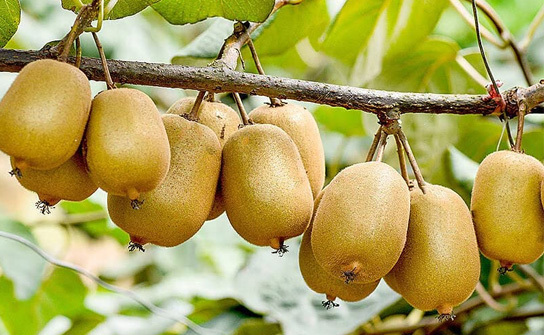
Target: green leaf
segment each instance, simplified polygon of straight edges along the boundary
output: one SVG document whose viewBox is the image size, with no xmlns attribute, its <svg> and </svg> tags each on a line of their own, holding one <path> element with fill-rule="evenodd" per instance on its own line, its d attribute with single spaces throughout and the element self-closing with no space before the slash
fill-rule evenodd
<svg viewBox="0 0 544 335">
<path fill-rule="evenodd" d="M 313 113 L 314 117 L 320 125 L 324 127 L 326 130 L 343 134 L 345 136 L 365 136 L 366 134 L 362 117 L 362 112 L 357 110 L 347 110 L 341 107 L 319 106 Z"/>
<path fill-rule="evenodd" d="M 0 237 L 0 267 L 2 268 L 3 274 L 13 282 L 15 292 L 14 293 L 17 299 L 24 300 L 31 298 L 39 287 L 44 274 L 45 262 L 41 257 L 27 247 L 15 241 Z M 20 236 L 34 243 L 37 243 L 34 237 L 28 228 L 20 223 L 8 220 L 0 217 L 0 231 L 6 232 Z"/>
<path fill-rule="evenodd" d="M 0 0 L 0 47 L 4 47 L 16 32 L 20 22 L 21 9 L 20 5 L 19 0 Z"/>
<path fill-rule="evenodd" d="M 118 19 L 129 16 L 133 15 L 156 3 L 161 0 L 118 0 L 113 7 L 108 11 L 107 15 L 107 19 Z"/>
<path fill-rule="evenodd" d="M 232 34 L 233 28 L 233 23 L 230 21 L 222 19 L 216 19 L 212 25 L 178 52 L 176 56 L 172 60 L 172 64 L 186 64 L 188 59 L 195 58 L 207 59 L 211 60 L 217 56 L 226 38 Z"/>
<path fill-rule="evenodd" d="M 460 117 L 459 128 L 460 130 L 459 139 L 455 145 L 456 148 L 470 159 L 479 163 L 489 154 L 497 150 L 497 145 L 499 141 L 503 127 L 497 118 L 469 115 Z M 508 148 L 507 143 L 507 136 L 505 131 L 500 145 L 499 150 L 503 150 Z"/>
<path fill-rule="evenodd" d="M 363 83 L 381 71 L 383 58 L 388 55 L 400 54 L 411 49 L 416 46 L 432 32 L 443 10 L 448 4 L 447 0 L 421 1 L 395 0 L 390 1 L 378 0 L 348 0 L 339 13 L 332 24 L 322 45 L 322 50 L 328 54 L 338 59 L 348 66 L 357 68 L 357 81 Z"/>
<path fill-rule="evenodd" d="M 153 5 L 153 8 L 170 23 L 180 25 L 198 22 L 210 17 L 223 17 L 230 20 L 259 22 L 263 22 L 269 15 L 273 8 L 275 0 L 224 0 L 220 1 L 214 0 L 163 0 Z"/>
<path fill-rule="evenodd" d="M 14 291 L 13 283 L 4 277 L 0 277 L 0 310 L 0 316 L 10 334 L 19 334 L 32 335 L 36 334 L 55 316 L 62 315 L 69 318 L 89 313 L 84 306 L 84 302 L 86 290 L 78 275 L 71 271 L 66 269 L 55 269 L 49 278 L 43 282 L 38 294 L 26 301 L 21 301 L 16 298 Z"/>
<path fill-rule="evenodd" d="M 459 53 L 459 46 L 454 42 L 448 39 L 438 38 L 430 38 L 421 43 L 418 47 L 400 57 L 396 56 L 385 58 L 383 71 L 366 85 L 371 88 L 393 91 L 447 93 L 482 93 L 486 90 L 476 81 L 467 74 L 456 61 L 457 57 L 461 57 Z"/>
<path fill-rule="evenodd" d="M 544 129 L 540 128 L 540 129 L 525 131 L 523 135 L 522 147 L 526 154 L 530 155 L 540 160 L 544 160 Z"/>
<path fill-rule="evenodd" d="M 113 6 L 114 7 L 109 7 L 110 0 L 104 0 L 105 12 L 105 19 L 118 19 L 129 16 L 133 15 L 141 11 L 155 3 L 159 2 L 161 0 L 117 0 Z M 77 13 L 83 6 L 92 3 L 92 0 L 62 0 L 62 6 L 63 8 Z"/>
<path fill-rule="evenodd" d="M 291 5 L 281 8 L 275 16 L 272 22 L 264 28 L 260 36 L 254 41 L 256 49 L 261 56 L 270 55 L 280 55 L 303 39 L 307 37 L 314 42 L 324 32 L 330 21 L 325 0 L 304 0 L 300 5 Z"/>
</svg>

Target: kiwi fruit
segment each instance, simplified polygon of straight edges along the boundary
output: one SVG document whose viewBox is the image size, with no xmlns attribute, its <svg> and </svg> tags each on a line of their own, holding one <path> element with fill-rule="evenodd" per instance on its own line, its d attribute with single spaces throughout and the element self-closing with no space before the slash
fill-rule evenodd
<svg viewBox="0 0 544 335">
<path fill-rule="evenodd" d="M 85 149 L 88 168 L 92 179 L 98 186 L 110 194 L 129 197 L 136 209 L 142 203 L 139 199 L 140 193 L 150 191 L 157 187 L 164 179 L 169 168 L 170 156 L 170 149 L 166 132 L 158 110 L 152 100 L 144 93 L 135 89 L 121 88 L 101 92 L 93 100 L 91 113 L 86 133 Z"/>
<path fill-rule="evenodd" d="M 155 189 L 142 195 L 146 198 L 145 206 L 137 211 L 132 210 L 130 200 L 125 197 L 108 194 L 108 211 L 113 222 L 130 235 L 132 243 L 138 247 L 148 243 L 168 247 L 174 246 L 184 242 L 194 235 L 204 223 L 212 206 L 221 163 L 221 148 L 218 140 L 212 130 L 205 126 L 176 115 L 164 114 L 162 118 L 168 137 L 171 149 L 171 165 L 165 180 Z"/>
<path fill-rule="evenodd" d="M 384 278 L 390 287 L 403 296 L 408 303 L 415 307 L 424 311 L 437 309 L 441 319 L 453 318 L 453 308 L 468 299 L 474 290 L 479 279 L 480 271 L 480 259 L 475 232 L 469 209 L 461 197 L 450 189 L 437 185 L 426 184 L 425 195 L 417 187 L 410 192 L 410 217 L 406 245 L 398 261 L 391 271 Z"/>
<path fill-rule="evenodd" d="M 485 158 L 480 165 L 476 175 L 472 192 L 471 206 L 472 214 L 479 246 L 481 251 L 487 258 L 500 261 L 501 267 L 498 271 L 503 272 L 512 268 L 513 264 L 526 264 L 531 263 L 540 257 L 544 251 L 544 210 L 541 203 L 541 184 L 544 177 L 544 165 L 532 156 L 512 151 L 505 150 L 492 153 Z"/>
<path fill-rule="evenodd" d="M 407 184 L 397 171 L 385 163 L 377 162 L 367 162 L 353 165 L 339 172 L 326 188 L 314 218 L 311 240 L 312 247 L 316 260 L 331 276 L 343 279 L 347 284 L 352 282 L 362 284 L 374 282 L 388 273 L 393 267 L 400 256 L 405 243 L 408 226 L 410 193 Z"/>
<path fill-rule="evenodd" d="M 37 207 L 43 214 L 50 213 L 50 207 L 56 205 L 60 200 L 81 201 L 87 198 L 97 190 L 97 186 L 92 181 L 86 170 L 85 163 L 79 150 L 69 160 L 57 167 L 49 170 L 38 170 L 31 168 L 25 169 L 24 177 L 17 176 L 19 183 L 25 188 L 38 194 L 39 200 L 36 204 Z M 15 159 L 11 158 L 12 167 L 15 168 Z"/>
<path fill-rule="evenodd" d="M 312 250 L 311 241 L 312 222 L 304 233 L 299 251 L 299 267 L 304 280 L 309 288 L 318 293 L 326 294 L 326 299 L 322 303 L 325 308 L 329 309 L 334 307 L 338 307 L 338 304 L 334 302 L 337 297 L 345 301 L 352 302 L 358 301 L 363 299 L 373 292 L 379 283 L 379 280 L 369 284 L 356 284 L 348 285 L 343 281 L 336 277 L 332 276 L 323 270 L 316 260 Z M 314 214 L 324 192 L 322 190 L 316 198 L 314 208 Z"/>
<path fill-rule="evenodd" d="M 302 234 L 308 225 L 313 211 L 313 195 L 298 151 L 294 142 L 285 131 L 273 125 L 259 124 L 246 126 L 233 134 L 227 141 L 223 149 L 221 180 L 222 191 L 227 215 L 234 229 L 248 242 L 258 246 L 272 246 L 280 256 L 286 251 L 285 240 Z"/>
<path fill-rule="evenodd" d="M 68 160 L 74 155 L 80 145 L 88 118 L 91 104 L 91 93 L 89 81 L 83 72 L 70 64 L 48 59 L 33 61 L 24 67 L 0 102 L 0 149 L 13 158 L 15 168 L 21 171 L 28 167 L 35 169 L 46 170 L 56 168 Z"/>
<path fill-rule="evenodd" d="M 199 117 L 198 122 L 207 126 L 216 133 L 222 148 L 227 140 L 238 128 L 240 123 L 240 119 L 237 113 L 231 108 L 225 104 L 218 102 L 212 102 L 203 100 L 199 108 Z M 190 97 L 188 98 L 183 98 L 177 101 L 168 109 L 167 113 L 171 114 L 186 115 L 190 114 L 192 108 L 195 102 L 195 98 Z M 223 198 L 221 192 L 221 185 L 219 181 L 217 188 L 213 207 L 207 219 L 212 220 L 220 216 L 225 210 Z"/>
<path fill-rule="evenodd" d="M 311 113 L 307 109 L 302 106 L 294 104 L 284 104 L 280 106 L 263 105 L 253 110 L 249 115 L 252 121 L 259 123 L 276 125 L 285 131 L 294 141 L 300 153 L 312 190 L 314 198 L 316 197 L 324 185 L 325 177 L 325 162 L 324 151 L 317 124 Z"/>
</svg>

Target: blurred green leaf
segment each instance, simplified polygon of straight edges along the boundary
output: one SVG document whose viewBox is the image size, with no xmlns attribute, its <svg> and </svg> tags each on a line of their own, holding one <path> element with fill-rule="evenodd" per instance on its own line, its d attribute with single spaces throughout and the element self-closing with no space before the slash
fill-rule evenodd
<svg viewBox="0 0 544 335">
<path fill-rule="evenodd" d="M 276 335 L 282 333 L 280 326 L 276 323 L 270 323 L 262 319 L 248 318 L 242 322 L 241 326 L 234 332 L 234 335 Z"/>
<path fill-rule="evenodd" d="M 322 45 L 322 50 L 350 67 L 355 67 L 357 84 L 363 83 L 370 79 L 381 71 L 383 58 L 388 55 L 399 54 L 410 50 L 415 47 L 431 33 L 448 1 L 443 0 L 433 1 L 408 1 L 396 0 L 392 1 L 374 0 L 368 1 L 348 0 L 339 13 L 332 24 Z"/>
<path fill-rule="evenodd" d="M 15 297 L 20 300 L 26 300 L 32 297 L 39 287 L 44 274 L 45 262 L 41 257 L 27 247 L 15 241 L 0 237 L 0 266 L 4 275 L 13 282 Z M 36 244 L 37 242 L 29 229 L 21 223 L 16 222 L 0 217 L 0 231 L 11 233 L 22 237 Z"/>
<path fill-rule="evenodd" d="M 5 46 L 7 43 L 16 32 L 20 22 L 21 10 L 19 0 L 4 0 L 0 2 L 0 48 Z"/>
<path fill-rule="evenodd" d="M 385 308 L 399 300 L 399 295 L 392 291 L 383 281 L 370 296 L 359 302 L 351 303 L 339 301 L 341 307 L 330 310 L 325 310 L 321 303 L 325 296 L 311 291 L 306 285 L 300 273 L 297 256 L 299 245 L 297 241 L 291 239 L 289 243 L 289 254 L 282 258 L 272 254 L 269 249 L 259 249 L 250 259 L 247 265 L 238 275 L 235 282 L 240 301 L 248 308 L 257 313 L 265 314 L 278 321 L 284 334 L 312 334 L 319 335 L 324 334 L 331 335 L 348 333 L 354 330 L 360 325 L 366 322 Z"/>
<path fill-rule="evenodd" d="M 460 117 L 459 124 L 459 138 L 455 146 L 462 153 L 472 160 L 479 163 L 489 154 L 497 150 L 497 145 L 501 137 L 502 127 L 497 118 L 468 115 Z M 503 150 L 508 148 L 507 144 L 506 131 L 503 136 L 499 150 Z"/>
<path fill-rule="evenodd" d="M 260 22 L 264 21 L 268 17 L 274 6 L 274 0 L 224 0 L 220 1 L 212 0 L 163 0 L 151 6 L 169 22 L 173 24 L 181 25 L 189 23 L 194 23 L 210 17 L 220 16 L 230 20 Z"/>
<path fill-rule="evenodd" d="M 466 156 L 458 150 L 453 146 L 451 146 L 448 151 L 449 155 L 450 165 L 453 176 L 464 188 L 470 192 L 472 188 L 476 174 L 479 164 L 475 162 Z"/>
<path fill-rule="evenodd" d="M 541 129 L 537 129 L 531 130 L 524 132 L 523 136 L 522 147 L 526 154 L 530 155 L 540 160 L 544 160 L 544 129 L 540 128 Z"/>
<path fill-rule="evenodd" d="M 401 57 L 389 57 L 384 60 L 383 71 L 375 78 L 369 82 L 368 87 L 392 91 L 447 93 L 485 93 L 485 88 L 467 74 L 456 61 L 460 50 L 458 45 L 451 40 L 440 38 L 431 38 L 426 40 L 412 50 L 406 53 Z"/>
<path fill-rule="evenodd" d="M 87 199 L 79 202 L 63 201 L 59 204 L 67 214 L 69 219 L 78 221 L 77 222 L 70 223 L 83 231 L 92 238 L 99 238 L 103 236 L 109 236 L 114 238 L 121 244 L 126 245 L 130 240 L 129 235 L 116 226 L 107 218 L 107 214 L 105 210 L 102 206 Z M 94 218 L 96 217 L 101 217 L 98 219 Z"/>
<path fill-rule="evenodd" d="M 341 107 L 332 107 L 323 105 L 317 108 L 313 113 L 314 117 L 320 125 L 324 127 L 328 131 L 340 133 L 346 136 L 365 136 L 366 134 L 362 118 L 362 112 L 357 110 L 347 110 Z"/>
<path fill-rule="evenodd" d="M 78 275 L 69 270 L 60 268 L 54 270 L 48 279 L 44 281 L 38 293 L 30 299 L 25 301 L 18 300 L 15 295 L 13 283 L 4 277 L 0 277 L 0 302 L 0 315 L 6 327 L 11 334 L 15 334 L 36 335 L 54 316 L 61 315 L 71 318 L 84 314 L 91 313 L 84 306 L 85 295 L 87 290 L 81 281 Z"/>
</svg>

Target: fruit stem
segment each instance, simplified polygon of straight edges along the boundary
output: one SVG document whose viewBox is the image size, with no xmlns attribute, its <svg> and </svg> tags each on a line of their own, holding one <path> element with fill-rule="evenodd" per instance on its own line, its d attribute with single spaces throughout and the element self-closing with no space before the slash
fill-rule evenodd
<svg viewBox="0 0 544 335">
<path fill-rule="evenodd" d="M 188 119 L 193 121 L 197 121 L 199 120 L 200 108 L 201 104 L 206 93 L 206 91 L 199 91 L 194 103 L 188 116 Z"/>
<path fill-rule="evenodd" d="M 394 136 L 396 143 L 400 169 L 401 170 L 401 174 L 408 186 L 410 190 L 411 188 L 412 190 L 413 186 L 409 178 L 407 168 L 405 155 L 403 147 L 401 141 L 400 141 L 398 133 L 397 132 Z"/>
<path fill-rule="evenodd" d="M 382 134 L 382 128 L 381 124 L 374 136 L 373 142 L 372 143 L 370 147 L 365 161 L 368 162 L 372 160 L 373 158 L 377 147 L 381 136 Z"/>
<path fill-rule="evenodd" d="M 107 58 L 106 57 L 101 43 L 96 32 L 92 32 L 92 35 L 99 53 L 102 65 L 104 71 L 104 75 L 107 87 L 108 90 L 116 88 L 115 87 L 115 86 L 111 77 L 111 76 L 107 62 Z"/>
<path fill-rule="evenodd" d="M 519 107 L 518 116 L 517 133 L 515 143 L 513 150 L 520 153 L 522 152 L 521 146 L 523 133 L 524 125 L 524 121 L 527 105 L 523 102 L 522 102 Z"/>
<path fill-rule="evenodd" d="M 376 155 L 376 160 L 377 162 L 381 162 L 383 159 L 383 157 L 386 145 L 387 145 L 387 137 L 388 137 L 387 133 L 386 133 L 382 131 L 380 138 Z"/>
<path fill-rule="evenodd" d="M 426 184 L 424 180 L 420 169 L 413 153 L 406 137 L 403 131 L 399 129 L 398 136 L 403 146 L 411 166 L 416 178 L 419 187 L 424 194 L 426 193 L 425 188 Z"/>
<path fill-rule="evenodd" d="M 10 171 L 9 170 L 9 174 L 12 178 L 14 176 L 18 178 L 22 178 L 23 176 L 22 172 L 21 171 L 18 167 L 15 167 L 15 168 Z"/>
<path fill-rule="evenodd" d="M 235 92 L 233 94 L 232 92 L 235 101 L 238 107 L 243 124 L 245 126 L 252 124 L 252 122 L 249 118 L 247 114 L 239 93 Z"/>
<path fill-rule="evenodd" d="M 73 45 L 75 39 L 84 32 L 85 28 L 89 26 L 96 17 L 100 9 L 100 0 L 95 0 L 89 5 L 83 6 L 77 16 L 71 29 L 65 37 L 55 46 L 51 50 L 52 53 L 58 55 L 57 59 L 62 62 L 66 62 L 72 45 Z"/>
<path fill-rule="evenodd" d="M 247 44 L 249 48 L 256 67 L 259 74 L 261 75 L 265 75 L 265 73 L 264 68 L 263 68 L 259 58 L 254 44 L 250 36 L 248 39 Z M 280 99 L 271 97 L 270 100 L 270 105 L 271 107 L 275 107 L 282 106 L 283 104 Z M 244 28 L 245 30 L 245 25 Z"/>
<path fill-rule="evenodd" d="M 76 48 L 76 54 L 75 67 L 80 68 L 81 64 L 82 53 L 81 42 L 79 37 L 78 36 L 75 40 Z"/>
</svg>

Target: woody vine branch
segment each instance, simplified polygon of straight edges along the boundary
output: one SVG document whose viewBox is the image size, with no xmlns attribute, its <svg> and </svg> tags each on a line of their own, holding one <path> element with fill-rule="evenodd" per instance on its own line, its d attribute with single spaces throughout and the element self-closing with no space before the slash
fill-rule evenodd
<svg viewBox="0 0 544 335">
<path fill-rule="evenodd" d="M 253 23 L 243 29 L 235 27 L 234 33 L 228 38 L 219 53 L 218 59 L 208 67 L 193 67 L 167 64 L 114 60 L 108 61 L 111 78 L 116 83 L 187 89 L 217 93 L 224 92 L 266 96 L 271 98 L 290 99 L 360 110 L 380 115 L 395 109 L 401 113 L 466 114 L 475 114 L 486 115 L 493 114 L 497 106 L 493 100 L 486 100 L 484 95 L 465 95 L 394 92 L 368 89 L 240 72 L 235 70 L 240 54 L 240 50 L 250 39 L 249 35 L 258 27 L 259 23 Z M 0 49 L 0 72 L 18 72 L 28 63 L 43 58 L 58 58 L 67 48 L 62 44 L 71 43 L 91 22 L 98 9 L 98 1 L 94 1 L 91 5 L 83 8 L 69 33 L 57 47 L 35 51 L 27 51 Z M 508 117 L 516 117 L 521 108 L 525 113 L 544 113 L 544 106 L 539 105 L 544 102 L 544 81 L 526 88 L 513 88 L 503 93 Z M 80 68 L 91 80 L 102 81 L 106 80 L 101 60 L 92 58 L 82 58 Z M 274 11 L 288 4 L 297 3 L 292 0 L 277 0 Z M 75 58 L 68 57 L 68 62 L 75 63 Z"/>
</svg>

